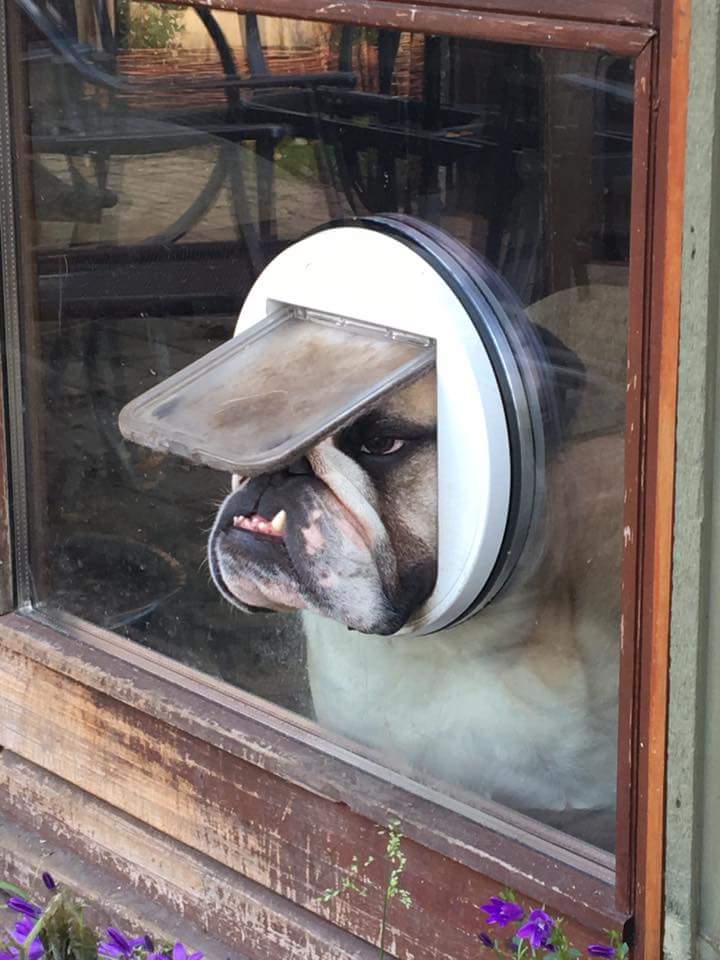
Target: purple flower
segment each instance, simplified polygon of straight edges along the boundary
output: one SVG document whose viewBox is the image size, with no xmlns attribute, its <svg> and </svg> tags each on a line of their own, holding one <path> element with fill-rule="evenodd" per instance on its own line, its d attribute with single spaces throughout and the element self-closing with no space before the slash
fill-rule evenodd
<svg viewBox="0 0 720 960">
<path fill-rule="evenodd" d="M 522 939 L 527 939 L 534 950 L 547 946 L 550 937 L 554 926 L 554 922 L 548 914 L 541 910 L 536 909 L 530 912 L 529 921 L 523 926 L 517 930 L 517 936 Z"/>
<path fill-rule="evenodd" d="M 42 913 L 41 908 L 27 901 L 20 897 L 10 897 L 7 902 L 7 907 L 12 910 L 23 914 L 34 919 L 38 919 Z"/>
<path fill-rule="evenodd" d="M 478 933 L 478 938 L 483 945 L 488 948 L 493 949 L 495 945 L 494 941 L 484 932 Z"/>
<path fill-rule="evenodd" d="M 98 946 L 98 952 L 101 956 L 113 958 L 129 958 L 136 947 L 144 943 L 144 937 L 132 938 L 128 938 L 120 931 L 115 928 L 107 928 L 107 940 L 102 942 Z"/>
<path fill-rule="evenodd" d="M 44 872 L 42 875 L 42 880 L 46 888 L 51 891 L 56 889 L 57 885 L 52 875 L 48 872 Z"/>
<path fill-rule="evenodd" d="M 606 958 L 606 960 L 613 960 L 616 956 L 617 952 L 616 948 L 608 945 L 593 944 L 588 946 L 588 951 L 589 955 L 596 957 Z"/>
<path fill-rule="evenodd" d="M 486 922 L 490 925 L 496 924 L 500 927 L 505 927 L 511 922 L 516 922 L 523 918 L 524 912 L 521 906 L 511 901 L 505 900 L 499 897 L 491 897 L 489 902 L 481 906 L 481 909 L 485 911 L 488 915 Z"/>
<path fill-rule="evenodd" d="M 172 952 L 172 960 L 203 960 L 204 954 L 198 951 L 189 955 L 187 949 L 181 942 L 177 942 L 174 946 Z"/>
<path fill-rule="evenodd" d="M 27 938 L 35 925 L 36 919 L 28 916 L 23 916 L 15 925 L 12 934 L 13 937 L 20 946 L 24 945 Z M 30 945 L 27 951 L 28 960 L 37 960 L 44 955 L 44 948 L 40 938 L 36 937 Z M 15 960 L 20 952 L 11 947 L 11 954 L 14 960 Z"/>
</svg>

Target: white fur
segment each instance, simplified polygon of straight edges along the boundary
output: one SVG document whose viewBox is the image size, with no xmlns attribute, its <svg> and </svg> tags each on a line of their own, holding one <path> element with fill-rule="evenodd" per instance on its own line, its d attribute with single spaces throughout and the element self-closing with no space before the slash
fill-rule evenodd
<svg viewBox="0 0 720 960">
<path fill-rule="evenodd" d="M 539 659 L 525 654 L 528 635 L 532 635 L 536 606 L 530 602 L 498 602 L 467 622 L 432 636 L 364 636 L 310 612 L 302 614 L 307 638 L 309 677 L 317 719 L 322 725 L 380 752 L 391 764 L 410 770 L 419 780 L 441 780 L 447 793 L 458 787 L 524 811 L 583 811 L 612 809 L 615 798 L 617 660 L 601 626 L 583 622 L 584 648 L 595 662 L 590 664 L 583 652 L 562 665 L 562 678 L 554 677 L 552 665 L 539 670 Z"/>
</svg>

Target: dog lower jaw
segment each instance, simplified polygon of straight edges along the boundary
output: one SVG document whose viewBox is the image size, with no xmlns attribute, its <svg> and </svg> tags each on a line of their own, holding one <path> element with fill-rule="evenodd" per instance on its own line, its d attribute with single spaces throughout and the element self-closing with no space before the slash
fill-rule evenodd
<svg viewBox="0 0 720 960">
<path fill-rule="evenodd" d="M 250 613 L 258 609 L 281 613 L 289 613 L 305 609 L 307 605 L 298 591 L 287 585 L 270 580 L 262 581 L 231 575 L 226 575 L 222 570 L 222 563 L 221 570 L 225 586 L 231 595 L 241 606 L 251 608 Z"/>
<path fill-rule="evenodd" d="M 358 634 L 389 637 L 399 632 L 410 617 L 389 603 L 386 597 L 378 597 L 377 607 L 370 609 L 365 605 L 350 610 L 338 608 L 319 601 L 313 595 L 311 591 L 305 594 L 304 612 L 314 614 Z"/>
<path fill-rule="evenodd" d="M 252 563 L 243 569 L 233 557 L 226 554 L 214 538 L 210 543 L 209 553 L 211 574 L 218 590 L 230 603 L 249 614 L 263 612 L 291 613 L 306 610 L 311 610 L 323 617 L 335 620 L 349 629 L 368 634 L 389 635 L 396 633 L 408 618 L 390 604 L 384 594 L 378 595 L 376 605 L 361 604 L 356 608 L 340 609 L 323 602 L 324 598 L 309 586 L 299 581 L 293 583 L 286 573 L 275 571 L 264 576 L 257 570 L 252 570 Z"/>
<path fill-rule="evenodd" d="M 304 596 L 301 588 L 275 582 L 223 575 L 224 586 L 231 596 L 234 603 L 249 613 L 261 612 L 290 613 L 308 611 L 336 622 L 352 631 L 362 634 L 381 636 L 391 636 L 397 633 L 408 619 L 395 609 L 385 607 L 370 617 L 363 616 L 367 611 L 347 613 L 333 609 L 315 601 L 311 596 Z"/>
<path fill-rule="evenodd" d="M 263 578 L 251 576 L 237 570 L 234 560 L 223 555 L 218 548 L 218 543 L 212 538 L 209 547 L 209 565 L 212 578 L 221 595 L 229 602 L 243 611 L 250 614 L 264 612 L 290 613 L 304 609 L 306 604 L 295 587 L 291 584 L 282 582 L 287 578 Z"/>
<path fill-rule="evenodd" d="M 378 608 L 371 611 L 366 609 L 347 611 L 335 609 L 319 601 L 300 584 L 296 585 L 275 579 L 239 575 L 220 559 L 214 576 L 216 584 L 229 601 L 248 613 L 266 612 L 287 613 L 307 611 L 334 621 L 357 633 L 381 636 L 390 636 L 398 632 L 407 621 L 408 617 L 388 603 L 386 598 L 378 598 Z"/>
</svg>

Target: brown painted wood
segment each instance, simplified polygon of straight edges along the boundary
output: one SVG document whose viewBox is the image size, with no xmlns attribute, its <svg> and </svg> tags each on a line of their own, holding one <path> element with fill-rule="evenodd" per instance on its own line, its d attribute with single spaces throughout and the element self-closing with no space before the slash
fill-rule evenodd
<svg viewBox="0 0 720 960">
<path fill-rule="evenodd" d="M 507 14 L 499 12 L 480 13 L 466 8 L 456 9 L 449 6 L 413 5 L 385 0 L 337 0 L 331 3 L 320 0 L 195 0 L 194 5 L 242 13 L 251 12 L 297 19 L 312 19 L 335 23 L 348 23 L 410 31 L 457 36 L 502 42 L 575 49 L 602 50 L 625 56 L 636 56 L 655 33 L 651 28 L 642 26 L 627 26 Z M 164 3 L 185 5 L 187 0 L 160 0 Z"/>
<path fill-rule="evenodd" d="M 237 956 L 237 950 L 252 960 L 276 956 L 291 960 L 376 960 L 377 951 L 371 946 L 219 864 L 100 801 L 63 780 L 23 760 L 6 750 L 0 757 L 0 793 L 4 800 L 0 822 L 0 847 L 9 847 L 7 832 L 31 831 L 40 842 L 32 872 L 48 868 L 58 882 L 82 887 L 77 891 L 95 903 L 101 898 L 96 872 L 112 873 L 103 884 L 111 893 L 122 885 L 122 905 L 115 894 L 110 903 L 126 911 L 133 901 L 145 912 L 143 928 L 156 937 L 180 934 L 171 924 L 191 921 L 197 929 L 208 930 L 225 943 L 222 954 L 216 947 L 211 957 Z M 108 915 L 106 919 L 117 925 L 121 918 L 107 902 L 98 904 Z M 83 883 L 83 875 L 93 877 L 93 883 Z"/>
<path fill-rule="evenodd" d="M 655 10 L 653 0 L 411 0 L 399 0 L 399 2 L 415 6 L 431 5 L 453 7 L 459 7 L 478 12 L 494 12 L 535 16 L 539 17 L 578 20 L 591 22 L 653 26 Z"/>
<path fill-rule="evenodd" d="M 630 913 L 632 900 L 635 823 L 635 766 L 638 680 L 639 672 L 638 654 L 640 649 L 639 582 L 640 544 L 643 538 L 642 494 L 643 446 L 645 439 L 645 411 L 647 386 L 645 345 L 651 333 L 646 267 L 650 237 L 647 225 L 650 198 L 648 176 L 651 157 L 651 119 L 652 47 L 648 46 L 637 59 L 635 65 L 635 102 L 633 122 L 633 185 L 631 215 L 630 271 L 627 377 L 626 441 L 621 622 L 621 643 L 618 736 L 617 832 L 616 847 L 617 878 L 616 883 L 618 909 Z"/>
<path fill-rule="evenodd" d="M 383 779 L 380 775 L 328 756 L 325 745 L 267 715 L 246 716 L 223 705 L 219 683 L 202 697 L 141 668 L 120 649 L 117 657 L 13 616 L 4 618 L 0 632 L 0 740 L 13 751 L 140 820 L 371 942 L 377 933 L 381 877 L 374 873 L 369 898 L 323 905 L 314 899 L 324 888 L 338 883 L 338 867 L 348 864 L 353 854 L 381 856 L 383 841 L 377 827 L 396 815 L 403 823 L 410 862 L 406 879 L 417 909 L 395 911 L 393 933 L 400 956 L 463 958 L 477 955 L 476 932 L 480 927 L 479 904 L 506 883 L 583 924 L 582 937 L 624 921 L 614 910 L 612 872 L 597 862 L 583 861 L 578 852 L 556 850 L 566 862 L 559 862 L 548 847 L 549 831 L 508 838 Z"/>
<path fill-rule="evenodd" d="M 638 936 L 638 955 L 648 960 L 662 955 L 664 827 L 667 706 L 674 500 L 676 410 L 679 346 L 681 267 L 687 103 L 689 66 L 690 0 L 668 0 L 662 4 L 662 31 L 657 55 L 657 136 L 655 158 L 652 234 L 651 335 L 648 346 L 648 368 L 652 389 L 648 405 L 647 472 L 645 495 L 646 546 L 644 550 L 640 689 L 639 696 L 635 893 Z"/>
</svg>

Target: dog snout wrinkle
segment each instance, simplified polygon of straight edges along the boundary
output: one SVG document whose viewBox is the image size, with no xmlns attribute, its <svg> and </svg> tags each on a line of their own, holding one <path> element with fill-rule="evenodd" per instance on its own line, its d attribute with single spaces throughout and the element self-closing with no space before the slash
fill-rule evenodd
<svg viewBox="0 0 720 960">
<path fill-rule="evenodd" d="M 291 475 L 311 476 L 314 474 L 308 458 L 304 456 L 297 459 L 288 465 L 286 469 L 287 473 Z"/>
</svg>

